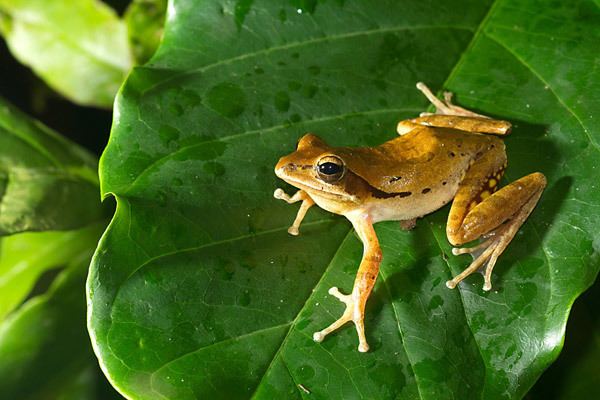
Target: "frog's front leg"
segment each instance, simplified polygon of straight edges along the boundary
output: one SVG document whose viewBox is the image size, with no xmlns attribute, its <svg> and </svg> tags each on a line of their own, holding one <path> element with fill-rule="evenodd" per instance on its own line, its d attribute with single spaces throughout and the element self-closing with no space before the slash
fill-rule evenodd
<svg viewBox="0 0 600 400">
<path fill-rule="evenodd" d="M 542 173 L 532 173 L 512 183 L 493 193 L 503 170 L 502 160 L 491 153 L 468 171 L 456 195 L 448 218 L 447 235 L 450 242 L 456 246 L 484 237 L 485 241 L 472 248 L 453 248 L 453 255 L 475 253 L 474 261 L 461 273 L 446 283 L 447 287 L 452 289 L 462 280 L 485 264 L 484 283 L 483 290 L 491 290 L 491 274 L 497 259 L 503 252 L 536 205 L 546 185 L 546 179 Z"/>
<path fill-rule="evenodd" d="M 364 331 L 364 313 L 367 300 L 374 286 L 378 274 L 382 256 L 377 237 L 372 225 L 371 219 L 366 215 L 362 214 L 356 217 L 349 218 L 362 241 L 364 246 L 363 255 L 354 283 L 352 293 L 348 295 L 342 294 L 337 287 L 330 288 L 329 293 L 347 305 L 341 317 L 329 326 L 321 331 L 314 333 L 313 338 L 315 341 L 320 342 L 330 333 L 336 330 L 346 323 L 352 321 L 356 328 L 359 340 L 358 350 L 365 353 L 369 348 Z"/>
<path fill-rule="evenodd" d="M 274 194 L 274 198 L 283 200 L 290 204 L 300 201 L 302 201 L 301 206 L 293 223 L 288 229 L 288 233 L 295 236 L 299 234 L 299 227 L 307 212 L 309 208 L 313 206 L 314 202 L 310 196 L 303 190 L 299 190 L 291 197 L 285 193 L 282 189 L 279 188 L 275 190 Z"/>
</svg>

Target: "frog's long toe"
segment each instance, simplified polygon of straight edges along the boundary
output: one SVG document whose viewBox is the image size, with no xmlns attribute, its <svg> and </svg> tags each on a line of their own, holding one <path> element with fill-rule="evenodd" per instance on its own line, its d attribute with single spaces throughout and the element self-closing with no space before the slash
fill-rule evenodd
<svg viewBox="0 0 600 400">
<path fill-rule="evenodd" d="M 511 221 L 501 229 L 499 229 L 493 237 L 483 242 L 476 246 L 469 248 L 453 248 L 452 252 L 455 255 L 470 253 L 474 256 L 473 262 L 462 272 L 451 280 L 446 282 L 446 286 L 451 289 L 455 288 L 457 284 L 471 274 L 479 269 L 485 264 L 484 275 L 484 281 L 483 290 L 488 291 L 492 289 L 491 278 L 492 272 L 498 258 L 511 241 L 520 225 L 517 221 Z"/>
<path fill-rule="evenodd" d="M 317 342 L 323 341 L 326 336 L 338 329 L 346 323 L 352 321 L 355 325 L 359 339 L 359 344 L 358 348 L 359 352 L 367 352 L 369 348 L 364 332 L 364 307 L 360 307 L 361 302 L 358 296 L 342 294 L 336 286 L 329 289 L 328 293 L 346 304 L 346 308 L 341 317 L 326 328 L 313 334 L 313 340 Z"/>
</svg>

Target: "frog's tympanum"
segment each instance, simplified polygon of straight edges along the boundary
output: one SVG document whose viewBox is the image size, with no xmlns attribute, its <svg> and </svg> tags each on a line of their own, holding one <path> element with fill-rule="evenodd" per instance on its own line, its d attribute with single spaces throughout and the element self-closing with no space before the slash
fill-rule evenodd
<svg viewBox="0 0 600 400">
<path fill-rule="evenodd" d="M 290 234 L 297 235 L 300 224 L 309 208 L 314 204 L 328 211 L 345 216 L 352 224 L 365 246 L 351 294 L 343 294 L 334 286 L 328 292 L 347 305 L 343 315 L 329 326 L 313 335 L 314 340 L 318 342 L 347 322 L 352 321 L 356 328 L 359 340 L 358 351 L 365 352 L 369 350 L 364 331 L 364 315 L 365 305 L 377 278 L 382 255 L 373 224 L 381 221 L 398 220 L 404 228 L 412 228 L 416 219 L 434 211 L 452 201 L 446 228 L 447 238 L 454 247 L 478 239 L 483 239 L 475 248 L 453 248 L 453 255 L 469 253 L 474 254 L 474 261 L 461 273 L 445 283 L 451 289 L 468 276 L 482 267 L 484 276 L 483 290 L 491 290 L 491 274 L 497 260 L 536 205 L 546 184 L 545 175 L 535 172 L 498 189 L 498 184 L 507 165 L 505 147 L 501 137 L 509 133 L 511 126 L 509 122 L 488 118 L 452 104 L 451 93 L 445 93 L 444 101 L 438 100 L 422 82 L 416 85 L 436 108 L 435 114 L 423 113 L 420 117 L 399 122 L 397 128 L 399 136 L 375 147 L 332 147 L 313 134 L 307 134 L 300 139 L 295 152 L 281 158 L 274 169 L 277 176 L 300 190 L 290 197 L 280 189 L 275 190 L 274 197 L 290 203 L 303 201 L 296 218 L 289 230 Z"/>
</svg>

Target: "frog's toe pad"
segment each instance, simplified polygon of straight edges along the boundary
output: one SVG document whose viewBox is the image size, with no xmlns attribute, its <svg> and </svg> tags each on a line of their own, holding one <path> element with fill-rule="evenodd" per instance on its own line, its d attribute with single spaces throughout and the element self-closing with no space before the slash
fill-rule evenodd
<svg viewBox="0 0 600 400">
<path fill-rule="evenodd" d="M 454 289 L 456 287 L 457 283 L 453 280 L 449 280 L 446 282 L 446 286 L 450 289 Z"/>
<path fill-rule="evenodd" d="M 315 332 L 313 335 L 313 339 L 315 342 L 319 342 L 319 343 L 323 341 L 326 335 L 325 335 L 321 332 Z"/>
</svg>

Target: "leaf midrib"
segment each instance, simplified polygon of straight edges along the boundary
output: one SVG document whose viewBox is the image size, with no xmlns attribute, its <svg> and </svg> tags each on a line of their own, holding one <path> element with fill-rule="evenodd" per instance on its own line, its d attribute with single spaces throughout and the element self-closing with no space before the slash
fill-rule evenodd
<svg viewBox="0 0 600 400">
<path fill-rule="evenodd" d="M 337 249 L 334 253 L 331 259 L 320 278 L 315 285 L 313 289 L 308 295 L 304 305 L 299 310 L 295 318 L 291 323 L 285 336 L 267 368 L 258 384 L 250 397 L 251 400 L 255 399 L 255 395 L 274 364 L 275 361 L 279 356 L 284 348 L 300 316 L 309 303 L 313 293 L 321 284 L 324 280 L 327 273 L 333 265 L 333 262 L 337 257 L 342 247 L 342 244 L 352 235 L 352 228 L 349 228 L 347 233 L 341 241 Z"/>
</svg>

